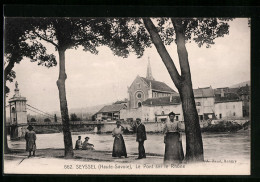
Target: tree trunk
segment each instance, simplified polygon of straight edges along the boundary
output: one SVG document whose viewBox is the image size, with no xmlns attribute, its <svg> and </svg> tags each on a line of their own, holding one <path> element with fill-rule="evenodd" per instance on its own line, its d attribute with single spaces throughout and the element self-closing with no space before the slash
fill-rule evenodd
<svg viewBox="0 0 260 182">
<path fill-rule="evenodd" d="M 195 103 L 194 94 L 193 92 L 191 76 L 187 50 L 185 44 L 185 23 L 186 22 L 182 23 L 182 19 L 173 19 L 172 17 L 172 21 L 176 35 L 176 39 L 177 49 L 181 70 L 181 82 L 178 89 L 181 98 L 184 117 L 185 126 L 186 140 L 186 153 L 185 160 L 190 161 L 204 161 L 203 150 L 203 145 L 200 127 L 199 123 L 199 119 Z"/>
<path fill-rule="evenodd" d="M 190 70 L 188 60 L 188 54 L 185 45 L 184 29 L 180 24 L 173 22 L 176 34 L 177 44 L 177 48 L 181 70 L 181 77 L 179 74 L 175 67 L 175 66 L 160 37 L 158 33 L 156 28 L 150 19 L 151 18 L 143 18 L 144 22 L 146 28 L 150 34 L 152 40 L 170 75 L 174 83 L 180 94 L 181 99 L 182 103 L 183 112 L 185 125 L 186 141 L 186 152 L 185 159 L 188 161 L 204 161 L 203 152 L 203 146 L 201 133 L 200 129 L 199 120 L 196 108 L 192 86 Z"/>
<path fill-rule="evenodd" d="M 184 118 L 185 127 L 186 141 L 186 151 L 185 160 L 190 162 L 195 161 L 202 161 L 204 160 L 203 151 L 203 145 L 200 127 L 199 122 L 199 118 L 197 112 L 195 103 L 194 96 L 191 84 L 188 80 L 184 80 L 181 84 L 179 91 L 182 103 L 182 106 Z"/>
<path fill-rule="evenodd" d="M 59 77 L 57 81 L 58 91 L 59 89 L 60 108 L 62 118 L 63 130 L 64 139 L 65 151 L 65 158 L 73 158 L 74 154 L 73 150 L 72 139 L 70 130 L 69 119 L 67 103 L 66 96 L 65 81 L 67 77 L 66 75 L 65 68 L 65 49 L 58 48 L 59 56 L 60 67 L 59 72 Z"/>
<path fill-rule="evenodd" d="M 10 153 L 10 150 L 8 146 L 7 135 L 7 130 L 8 128 L 6 126 L 6 93 L 4 93 L 4 98 L 5 96 L 4 101 L 4 152 L 5 154 Z M 4 80 L 4 89 L 6 86 L 6 80 Z"/>
</svg>

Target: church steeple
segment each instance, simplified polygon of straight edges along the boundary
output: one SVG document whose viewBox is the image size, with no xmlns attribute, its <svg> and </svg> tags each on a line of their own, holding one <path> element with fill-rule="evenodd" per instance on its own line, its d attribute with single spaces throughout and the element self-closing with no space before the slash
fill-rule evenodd
<svg viewBox="0 0 260 182">
<path fill-rule="evenodd" d="M 152 72 L 150 63 L 150 59 L 148 56 L 148 61 L 147 72 L 146 79 L 153 80 L 155 80 L 152 75 Z"/>
</svg>

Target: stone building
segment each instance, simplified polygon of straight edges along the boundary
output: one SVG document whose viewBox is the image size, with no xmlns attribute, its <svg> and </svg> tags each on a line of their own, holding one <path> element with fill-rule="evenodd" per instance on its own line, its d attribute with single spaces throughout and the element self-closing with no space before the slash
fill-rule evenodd
<svg viewBox="0 0 260 182">
<path fill-rule="evenodd" d="M 10 111 L 10 127 L 11 131 L 10 132 L 10 136 L 11 140 L 20 139 L 20 138 L 24 137 L 26 131 L 27 123 L 27 119 L 26 100 L 27 102 L 26 98 L 21 96 L 19 92 L 18 84 L 16 81 L 15 86 L 15 93 L 12 98 L 9 99 Z"/>
</svg>

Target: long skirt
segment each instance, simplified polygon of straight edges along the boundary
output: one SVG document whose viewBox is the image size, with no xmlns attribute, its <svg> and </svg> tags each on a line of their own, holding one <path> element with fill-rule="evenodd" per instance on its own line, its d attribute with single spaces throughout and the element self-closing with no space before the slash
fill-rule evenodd
<svg viewBox="0 0 260 182">
<path fill-rule="evenodd" d="M 113 147 L 112 157 L 120 157 L 122 156 L 127 157 L 127 154 L 124 140 L 122 135 L 117 136 L 119 137 L 115 137 Z"/>
<path fill-rule="evenodd" d="M 164 162 L 173 162 L 180 163 L 184 158 L 184 154 L 183 150 L 182 143 L 183 142 L 179 141 L 180 137 L 180 133 L 178 132 L 173 132 L 169 133 L 166 133 L 165 144 L 165 149 Z"/>
</svg>

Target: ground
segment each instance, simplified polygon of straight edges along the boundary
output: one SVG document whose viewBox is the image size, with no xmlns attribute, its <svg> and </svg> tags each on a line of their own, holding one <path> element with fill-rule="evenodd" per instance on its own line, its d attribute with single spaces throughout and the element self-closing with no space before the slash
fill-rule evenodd
<svg viewBox="0 0 260 182">
<path fill-rule="evenodd" d="M 41 149 L 37 150 L 36 156 L 28 158 L 28 154 L 25 150 L 17 149 L 8 154 L 5 154 L 4 159 L 4 173 L 33 174 L 148 174 L 152 175 L 157 174 L 171 174 L 169 175 L 178 174 L 178 175 L 185 174 L 201 174 L 205 175 L 216 174 L 228 174 L 230 175 L 235 174 L 246 175 L 250 174 L 250 170 L 249 165 L 232 161 L 217 160 L 215 161 L 206 161 L 202 163 L 192 164 L 173 164 L 163 165 L 163 156 L 150 154 L 148 153 L 146 159 L 137 160 L 137 153 L 128 156 L 128 158 L 113 158 L 111 152 L 112 151 L 88 151 L 74 150 L 75 154 L 74 159 L 64 159 L 64 149 Z"/>
</svg>

